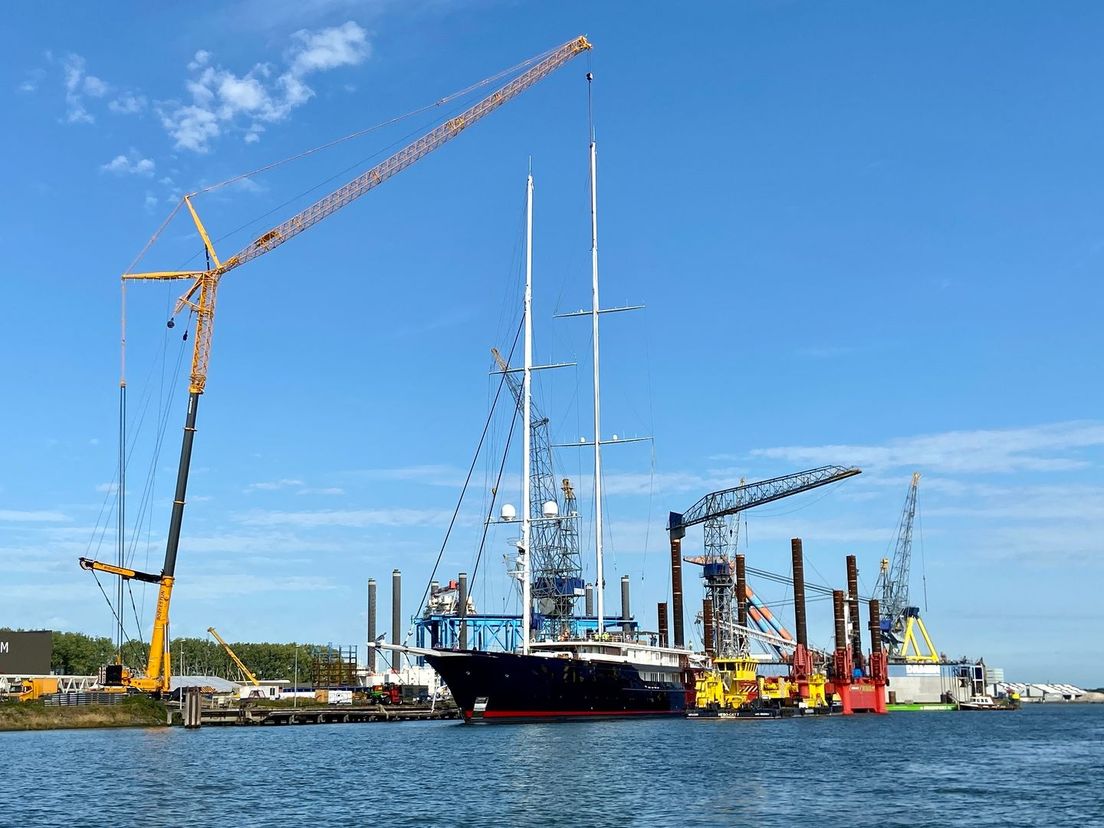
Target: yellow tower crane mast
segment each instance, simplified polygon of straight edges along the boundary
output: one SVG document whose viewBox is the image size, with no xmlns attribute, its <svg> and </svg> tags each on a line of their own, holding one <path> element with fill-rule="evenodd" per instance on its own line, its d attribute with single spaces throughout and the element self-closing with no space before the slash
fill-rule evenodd
<svg viewBox="0 0 1104 828">
<path fill-rule="evenodd" d="M 188 195 L 183 200 L 213 266 L 203 270 L 124 273 L 122 280 L 191 280 L 191 285 L 176 303 L 174 315 L 186 309 L 195 314 L 195 333 L 189 391 L 189 400 L 163 569 L 159 576 L 85 558 L 79 560 L 83 569 L 117 575 L 123 578 L 160 584 L 148 663 L 144 676 L 132 676 L 118 665 L 108 671 L 108 683 L 158 694 L 169 692 L 171 671 L 168 632 L 168 615 L 181 529 L 199 397 L 205 390 L 211 348 L 217 293 L 221 278 L 229 272 L 269 252 L 341 209 L 459 135 L 465 130 L 577 56 L 593 48 L 585 36 L 580 36 L 549 52 L 521 74 L 458 115 L 444 122 L 374 167 L 257 238 L 247 246 L 225 260 L 220 260 L 208 233 Z"/>
</svg>

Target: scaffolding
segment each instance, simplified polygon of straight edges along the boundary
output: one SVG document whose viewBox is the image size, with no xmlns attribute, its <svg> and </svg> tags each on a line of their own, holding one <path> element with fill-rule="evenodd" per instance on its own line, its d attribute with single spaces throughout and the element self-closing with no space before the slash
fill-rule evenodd
<svg viewBox="0 0 1104 828">
<path fill-rule="evenodd" d="M 357 645 L 343 645 L 335 646 L 328 644 L 323 646 L 314 646 L 309 649 L 310 667 L 313 686 L 318 689 L 330 689 L 352 687 L 357 685 Z"/>
</svg>

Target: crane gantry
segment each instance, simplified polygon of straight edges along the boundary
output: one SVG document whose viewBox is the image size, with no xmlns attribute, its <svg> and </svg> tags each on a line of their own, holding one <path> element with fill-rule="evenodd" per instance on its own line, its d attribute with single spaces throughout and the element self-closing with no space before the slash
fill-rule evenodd
<svg viewBox="0 0 1104 828">
<path fill-rule="evenodd" d="M 546 54 L 531 67 L 472 106 L 433 129 L 372 168 L 255 239 L 243 249 L 221 261 L 192 201 L 192 194 L 182 198 L 203 244 L 210 266 L 201 270 L 134 272 L 123 273 L 123 281 L 186 280 L 192 283 L 176 303 L 174 315 L 186 309 L 195 315 L 195 331 L 186 418 L 164 563 L 160 576 L 81 557 L 81 568 L 160 585 L 145 677 L 133 677 L 118 664 L 108 671 L 108 683 L 159 694 L 169 692 L 171 671 L 168 647 L 168 615 L 184 509 L 199 398 L 205 391 L 211 349 L 217 294 L 222 276 L 271 251 L 330 216 L 438 148 L 575 57 L 593 48 L 585 36 L 579 36 Z"/>
<path fill-rule="evenodd" d="M 671 546 L 673 625 L 675 646 L 683 646 L 681 559 L 681 541 L 688 527 L 701 523 L 708 527 L 728 516 L 860 474 L 858 467 L 823 466 L 818 468 L 747 484 L 741 481 L 741 485 L 707 494 L 683 513 L 670 512 L 668 526 Z M 726 553 L 718 558 L 716 549 L 707 548 L 707 556 L 689 560 L 702 565 L 712 608 L 718 623 L 709 625 L 716 635 L 717 641 L 705 641 L 706 650 L 729 657 L 739 648 L 732 613 L 737 601 L 746 601 L 746 596 L 736 596 L 731 564 Z"/>
</svg>

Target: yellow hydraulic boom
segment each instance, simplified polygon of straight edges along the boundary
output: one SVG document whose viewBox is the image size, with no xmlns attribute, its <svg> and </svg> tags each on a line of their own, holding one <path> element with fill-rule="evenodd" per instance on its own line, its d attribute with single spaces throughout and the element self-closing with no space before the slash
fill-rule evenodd
<svg viewBox="0 0 1104 828">
<path fill-rule="evenodd" d="M 195 314 L 196 322 L 187 413 L 163 569 L 160 577 L 81 558 L 82 568 L 160 584 L 148 669 L 144 678 L 123 677 L 121 684 L 157 694 L 169 691 L 168 615 L 185 500 L 199 397 L 204 393 L 210 355 L 217 291 L 221 278 L 230 271 L 270 251 L 339 210 L 441 146 L 578 55 L 593 48 L 585 36 L 580 36 L 549 52 L 543 59 L 468 109 L 435 128 L 363 174 L 255 239 L 252 243 L 224 261 L 219 259 L 208 233 L 192 203 L 191 195 L 182 199 L 198 231 L 211 265 L 206 270 L 124 273 L 122 280 L 191 280 L 191 285 L 177 302 L 173 315 L 187 309 Z"/>
<path fill-rule="evenodd" d="M 217 632 L 214 627 L 209 627 L 208 631 L 224 649 L 234 663 L 248 680 L 255 686 L 260 686 L 259 682 L 255 676 L 246 666 L 237 655 L 230 646 Z"/>
</svg>

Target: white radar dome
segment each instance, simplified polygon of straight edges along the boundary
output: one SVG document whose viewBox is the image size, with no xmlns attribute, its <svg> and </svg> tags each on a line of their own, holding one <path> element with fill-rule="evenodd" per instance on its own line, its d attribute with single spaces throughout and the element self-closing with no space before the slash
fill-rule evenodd
<svg viewBox="0 0 1104 828">
<path fill-rule="evenodd" d="M 558 504 L 554 501 L 545 501 L 542 507 L 542 513 L 544 517 L 549 518 L 557 516 L 558 512 Z"/>
<path fill-rule="evenodd" d="M 510 504 L 504 504 L 501 509 L 501 519 L 504 521 L 512 521 L 516 519 L 516 510 L 514 506 Z"/>
</svg>

